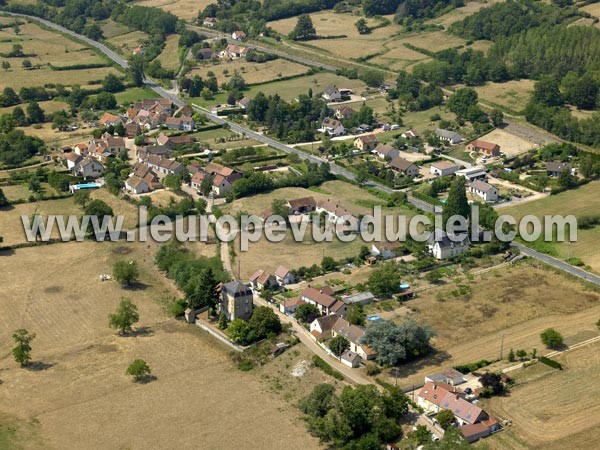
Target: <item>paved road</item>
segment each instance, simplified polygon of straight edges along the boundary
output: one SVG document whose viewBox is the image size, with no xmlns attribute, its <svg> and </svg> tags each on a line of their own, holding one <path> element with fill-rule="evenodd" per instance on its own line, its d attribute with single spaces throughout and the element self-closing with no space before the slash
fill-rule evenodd
<svg viewBox="0 0 600 450">
<path fill-rule="evenodd" d="M 290 323 L 294 329 L 301 342 L 315 354 L 319 356 L 332 366 L 336 370 L 342 373 L 350 381 L 357 384 L 374 384 L 372 380 L 368 379 L 359 372 L 346 366 L 336 359 L 332 357 L 319 345 L 315 341 L 309 334 L 307 330 L 300 325 L 297 321 L 282 313 L 274 306 L 258 296 L 254 296 L 254 302 L 262 306 L 270 307 L 279 317 L 283 323 Z"/>
<path fill-rule="evenodd" d="M 596 285 L 600 286 L 600 276 L 595 275 L 580 268 L 571 265 L 565 262 L 552 257 L 532 249 L 522 244 L 514 242 L 510 245 L 517 248 L 521 251 L 521 253 L 550 265 L 572 275 L 590 282 Z"/>
</svg>

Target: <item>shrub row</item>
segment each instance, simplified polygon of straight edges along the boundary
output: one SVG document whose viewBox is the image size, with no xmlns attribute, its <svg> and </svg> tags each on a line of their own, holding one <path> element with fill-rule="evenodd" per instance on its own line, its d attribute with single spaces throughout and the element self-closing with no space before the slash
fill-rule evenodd
<svg viewBox="0 0 600 450">
<path fill-rule="evenodd" d="M 320 368 L 324 372 L 329 375 L 339 380 L 344 380 L 344 376 L 338 371 L 332 368 L 328 363 L 318 356 L 314 354 L 312 360 L 316 367 Z"/>
<path fill-rule="evenodd" d="M 465 364 L 466 365 L 455 366 L 454 369 L 464 374 L 465 374 L 476 371 L 478 369 L 489 365 L 492 363 L 489 361 L 484 359 L 473 363 Z"/>
<path fill-rule="evenodd" d="M 543 355 L 540 359 L 541 362 L 553 368 L 560 370 L 562 370 L 562 365 L 556 361 L 553 360 L 544 356 Z"/>
</svg>

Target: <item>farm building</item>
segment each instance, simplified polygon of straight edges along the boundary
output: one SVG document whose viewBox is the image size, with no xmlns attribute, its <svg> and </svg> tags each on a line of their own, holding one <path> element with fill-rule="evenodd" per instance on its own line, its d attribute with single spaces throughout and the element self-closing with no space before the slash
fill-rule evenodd
<svg viewBox="0 0 600 450">
<path fill-rule="evenodd" d="M 500 145 L 481 140 L 475 140 L 466 145 L 466 150 L 470 152 L 474 152 L 481 153 L 488 156 L 498 156 L 500 153 Z"/>
</svg>

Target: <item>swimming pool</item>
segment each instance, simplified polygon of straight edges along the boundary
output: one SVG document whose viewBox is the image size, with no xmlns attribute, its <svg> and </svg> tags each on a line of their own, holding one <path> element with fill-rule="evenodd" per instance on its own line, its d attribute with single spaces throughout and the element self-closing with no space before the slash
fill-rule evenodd
<svg viewBox="0 0 600 450">
<path fill-rule="evenodd" d="M 370 315 L 365 318 L 370 321 L 376 321 L 381 320 L 381 316 L 377 315 Z"/>
<path fill-rule="evenodd" d="M 91 189 L 100 188 L 102 184 L 96 183 L 83 183 L 81 184 L 71 185 L 70 187 L 70 191 L 73 192 L 78 190 L 87 189 Z"/>
</svg>

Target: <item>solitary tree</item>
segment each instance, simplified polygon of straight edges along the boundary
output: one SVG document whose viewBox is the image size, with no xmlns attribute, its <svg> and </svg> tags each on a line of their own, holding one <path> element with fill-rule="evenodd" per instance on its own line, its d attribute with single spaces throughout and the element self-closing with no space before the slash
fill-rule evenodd
<svg viewBox="0 0 600 450">
<path fill-rule="evenodd" d="M 437 414 L 437 420 L 441 427 L 445 430 L 447 429 L 455 423 L 455 417 L 451 410 L 450 409 L 446 409 L 441 411 Z"/>
<path fill-rule="evenodd" d="M 127 261 L 125 260 L 119 260 L 114 263 L 113 268 L 113 276 L 117 281 L 126 286 L 129 286 L 136 281 L 139 276 L 139 270 L 136 262 L 132 260 Z"/>
<path fill-rule="evenodd" d="M 511 348 L 508 355 L 508 361 L 510 362 L 514 362 L 515 360 L 515 353 L 513 349 Z"/>
<path fill-rule="evenodd" d="M 11 67 L 11 66 L 10 62 L 9 62 L 5 60 L 5 61 L 2 62 L 2 68 L 6 71 L 8 71 Z"/>
<path fill-rule="evenodd" d="M 516 353 L 517 358 L 522 359 L 526 358 L 527 354 L 527 352 L 523 349 L 518 349 Z"/>
<path fill-rule="evenodd" d="M 206 175 L 203 179 L 200 186 L 200 189 L 199 189 L 202 194 L 202 195 L 207 196 L 211 193 L 213 184 L 213 177 L 210 175 Z"/>
<path fill-rule="evenodd" d="M 346 319 L 349 323 L 360 326 L 364 326 L 366 319 L 366 313 L 364 312 L 364 308 L 362 304 L 358 303 L 355 303 L 348 306 L 346 314 Z"/>
<path fill-rule="evenodd" d="M 368 25 L 366 20 L 364 18 L 360 18 L 355 24 L 356 27 L 359 34 L 368 34 L 372 31 L 371 30 Z"/>
<path fill-rule="evenodd" d="M 350 348 L 350 344 L 348 340 L 344 337 L 339 335 L 330 340 L 327 344 L 329 348 L 335 356 L 340 357 L 344 352 Z"/>
<path fill-rule="evenodd" d="M 451 185 L 446 203 L 443 210 L 442 216 L 444 228 L 446 226 L 449 218 L 454 215 L 464 217 L 467 221 L 470 216 L 470 206 L 466 194 L 465 180 L 464 177 L 458 177 Z"/>
<path fill-rule="evenodd" d="M 305 40 L 316 37 L 316 31 L 313 24 L 312 20 L 308 14 L 303 14 L 298 17 L 297 23 L 294 29 L 289 36 L 291 39 L 298 40 Z"/>
<path fill-rule="evenodd" d="M 74 192 L 73 198 L 75 203 L 80 206 L 85 210 L 86 206 L 90 199 L 90 192 L 85 190 L 78 190 Z"/>
<path fill-rule="evenodd" d="M 139 382 L 143 380 L 148 377 L 151 373 L 151 369 L 145 361 L 141 359 L 135 359 L 129 366 L 126 371 L 126 374 L 132 376 L 135 382 Z"/>
<path fill-rule="evenodd" d="M 35 334 L 29 334 L 26 329 L 18 329 L 13 333 L 12 337 L 17 345 L 12 351 L 15 361 L 20 364 L 21 367 L 25 367 L 31 359 L 31 349 L 30 342 L 35 338 Z"/>
<path fill-rule="evenodd" d="M 9 205 L 9 202 L 7 198 L 1 188 L 0 189 L 0 208 L 4 207 Z"/>
<path fill-rule="evenodd" d="M 494 127 L 498 127 L 503 124 L 504 119 L 504 115 L 502 111 L 498 109 L 493 109 L 490 114 L 490 119 Z"/>
<path fill-rule="evenodd" d="M 321 268 L 322 268 L 324 272 L 330 272 L 334 271 L 336 267 L 336 263 L 332 256 L 324 256 L 322 259 L 321 264 Z"/>
<path fill-rule="evenodd" d="M 314 304 L 304 303 L 299 306 L 296 310 L 294 315 L 295 319 L 301 322 L 307 322 L 313 319 L 319 315 L 319 310 Z"/>
<path fill-rule="evenodd" d="M 144 60 L 139 56 L 133 56 L 129 61 L 129 75 L 136 87 L 141 87 L 144 85 Z"/>
<path fill-rule="evenodd" d="M 32 68 L 32 64 L 30 60 L 26 59 L 24 61 L 23 59 L 22 65 L 25 70 L 28 70 Z"/>
<path fill-rule="evenodd" d="M 132 324 L 139 322 L 139 315 L 137 310 L 137 306 L 132 303 L 129 299 L 122 298 L 117 310 L 114 314 L 109 314 L 109 325 L 111 328 L 119 330 L 120 334 L 122 335 L 132 330 Z"/>
<path fill-rule="evenodd" d="M 563 336 L 553 328 L 549 328 L 540 334 L 543 344 L 550 348 L 555 348 L 560 347 L 563 343 Z"/>
</svg>

